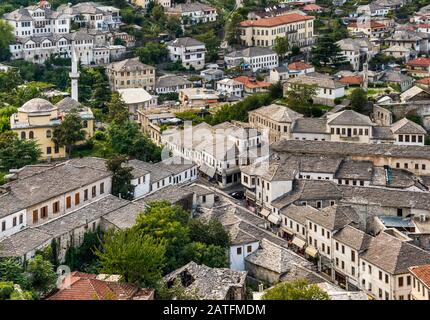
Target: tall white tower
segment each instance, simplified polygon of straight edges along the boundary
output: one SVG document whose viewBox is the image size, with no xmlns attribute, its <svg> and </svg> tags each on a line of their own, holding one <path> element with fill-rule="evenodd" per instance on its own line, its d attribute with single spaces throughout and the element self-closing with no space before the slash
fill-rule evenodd
<svg viewBox="0 0 430 320">
<path fill-rule="evenodd" d="M 71 98 L 75 100 L 76 101 L 78 101 L 78 80 L 80 75 L 78 71 L 78 61 L 76 53 L 73 45 L 72 44 L 71 53 L 71 71 L 69 74 L 69 76 L 71 80 Z"/>
</svg>

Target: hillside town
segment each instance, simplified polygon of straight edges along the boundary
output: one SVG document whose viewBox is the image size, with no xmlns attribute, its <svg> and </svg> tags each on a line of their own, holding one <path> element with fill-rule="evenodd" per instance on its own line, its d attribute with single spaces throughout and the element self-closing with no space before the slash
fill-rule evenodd
<svg viewBox="0 0 430 320">
<path fill-rule="evenodd" d="M 430 0 L 302 0 L 298 1 L 186 0 L 66 0 L 5 0 L 0 2 L 0 300 L 430 300 Z"/>
</svg>

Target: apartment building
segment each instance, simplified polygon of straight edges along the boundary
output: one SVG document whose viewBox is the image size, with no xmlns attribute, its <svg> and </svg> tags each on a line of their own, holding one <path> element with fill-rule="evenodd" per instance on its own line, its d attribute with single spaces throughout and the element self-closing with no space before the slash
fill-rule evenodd
<svg viewBox="0 0 430 320">
<path fill-rule="evenodd" d="M 409 271 L 412 277 L 412 281 L 411 300 L 430 300 L 430 283 L 429 279 L 430 265 L 428 264 L 426 265 L 409 267 Z"/>
<path fill-rule="evenodd" d="M 155 89 L 155 76 L 156 72 L 155 67 L 144 64 L 139 61 L 139 58 L 133 58 L 120 61 L 109 64 L 106 68 L 106 71 L 111 89 L 115 91 L 120 89 L 135 88 L 142 88 L 148 91 Z"/>
<path fill-rule="evenodd" d="M 179 38 L 167 43 L 167 45 L 169 52 L 169 57 L 172 62 L 181 61 L 183 66 L 188 69 L 192 67 L 197 70 L 200 70 L 204 68 L 206 51 L 205 44 L 192 38 L 189 37 Z"/>
<path fill-rule="evenodd" d="M 254 73 L 258 70 L 266 70 L 278 67 L 278 55 L 273 51 L 269 48 L 255 47 L 251 47 L 238 51 L 234 51 L 225 55 L 224 60 L 228 68 L 231 68 L 239 66 L 246 70 L 252 70 Z"/>
<path fill-rule="evenodd" d="M 277 37 L 288 37 L 290 46 L 306 47 L 314 44 L 314 17 L 296 13 L 290 13 L 284 15 L 254 20 L 245 20 L 240 23 L 241 34 L 240 37 L 242 45 L 253 47 L 253 46 L 262 47 L 273 47 L 274 44 Z"/>
</svg>

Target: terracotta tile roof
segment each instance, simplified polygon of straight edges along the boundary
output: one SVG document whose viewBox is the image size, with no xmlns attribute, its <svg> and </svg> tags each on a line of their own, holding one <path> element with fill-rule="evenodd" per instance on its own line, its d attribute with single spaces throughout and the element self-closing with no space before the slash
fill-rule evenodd
<svg viewBox="0 0 430 320">
<path fill-rule="evenodd" d="M 373 29 L 381 29 L 387 27 L 383 24 L 375 21 L 371 21 L 370 26 Z M 355 22 L 348 24 L 349 29 L 350 28 L 357 28 L 357 23 Z M 368 24 L 366 23 L 364 23 L 360 26 L 366 28 L 369 26 L 367 26 Z"/>
<path fill-rule="evenodd" d="M 312 66 L 312 65 L 306 63 L 302 61 L 298 61 L 289 64 L 288 67 L 289 70 L 305 70 L 313 67 Z"/>
<path fill-rule="evenodd" d="M 257 20 L 246 20 L 241 22 L 239 26 L 246 27 L 254 26 L 257 27 L 272 27 L 280 25 L 288 24 L 310 20 L 312 20 L 315 18 L 312 16 L 306 16 L 296 13 L 290 13 L 292 14 L 287 14 L 285 15 L 267 18 L 265 18 Z"/>
<path fill-rule="evenodd" d="M 239 77 L 232 79 L 234 80 L 243 83 L 244 86 L 248 88 L 265 88 L 270 86 L 271 84 L 267 82 L 254 80 L 252 78 L 245 76 L 239 76 Z"/>
<path fill-rule="evenodd" d="M 309 5 L 305 5 L 302 9 L 304 11 L 315 11 L 322 10 L 322 7 L 319 6 L 315 4 L 307 4 Z"/>
<path fill-rule="evenodd" d="M 425 77 L 427 78 L 423 78 L 415 81 L 415 84 L 430 85 L 430 77 Z"/>
<path fill-rule="evenodd" d="M 427 265 L 416 266 L 410 267 L 409 270 L 416 278 L 422 282 L 429 288 L 430 288 L 430 264 L 425 264 Z"/>
<path fill-rule="evenodd" d="M 129 300 L 151 298 L 152 295 L 152 291 L 147 289 L 142 289 L 132 284 L 121 283 L 114 281 L 108 281 L 96 279 L 97 275 L 77 272 L 72 272 L 67 280 L 64 282 L 65 286 L 55 293 L 46 299 L 49 300 Z"/>
<path fill-rule="evenodd" d="M 411 60 L 408 62 L 407 63 L 408 66 L 417 66 L 426 67 L 430 66 L 430 58 L 429 58 L 422 57 L 418 58 Z"/>
<path fill-rule="evenodd" d="M 341 82 L 342 84 L 349 85 L 361 85 L 363 82 L 363 77 L 361 76 L 344 76 L 338 81 Z"/>
</svg>

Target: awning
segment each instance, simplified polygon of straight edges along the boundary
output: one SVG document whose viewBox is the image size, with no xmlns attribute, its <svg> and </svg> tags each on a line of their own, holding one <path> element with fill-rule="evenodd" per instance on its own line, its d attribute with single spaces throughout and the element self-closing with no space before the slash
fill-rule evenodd
<svg viewBox="0 0 430 320">
<path fill-rule="evenodd" d="M 275 224 L 279 224 L 281 219 L 279 216 L 272 214 L 268 214 L 270 215 L 266 218 L 272 223 Z"/>
<path fill-rule="evenodd" d="M 318 253 L 317 249 L 316 248 L 312 246 L 308 246 L 305 251 L 306 254 L 312 257 L 316 257 Z"/>
<path fill-rule="evenodd" d="M 260 214 L 264 216 L 264 217 L 268 217 L 270 215 L 270 211 L 268 209 L 264 208 L 262 208 L 262 211 L 261 209 Z"/>
<path fill-rule="evenodd" d="M 283 227 L 282 230 L 286 233 L 290 235 L 294 235 L 294 233 L 286 228 L 287 227 Z"/>
<path fill-rule="evenodd" d="M 303 249 L 306 244 L 307 243 L 303 240 L 295 236 L 292 241 L 292 245 L 293 244 L 299 248 L 299 249 Z"/>
<path fill-rule="evenodd" d="M 207 166 L 206 164 L 202 164 L 199 168 L 200 171 L 205 174 L 211 178 L 213 178 L 215 174 L 216 170 L 217 169 Z"/>
</svg>

